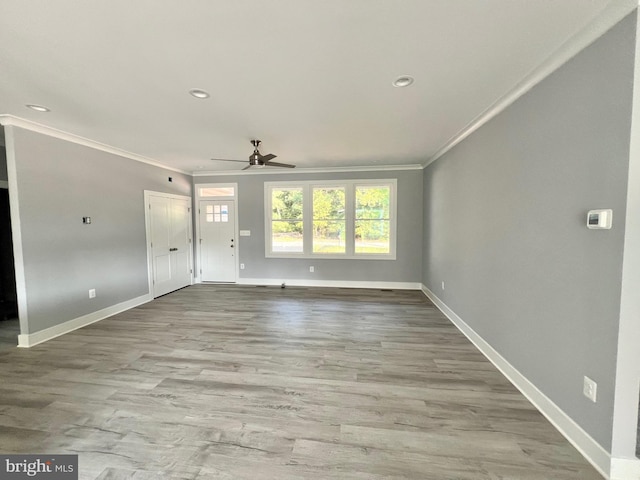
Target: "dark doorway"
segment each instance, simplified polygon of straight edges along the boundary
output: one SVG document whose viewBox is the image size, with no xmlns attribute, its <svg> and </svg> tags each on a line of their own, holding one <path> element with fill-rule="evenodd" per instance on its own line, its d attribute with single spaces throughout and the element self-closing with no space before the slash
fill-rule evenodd
<svg viewBox="0 0 640 480">
<path fill-rule="evenodd" d="M 9 202 L 9 192 L 7 188 L 0 188 L 0 350 L 7 346 L 15 346 L 19 332 L 19 324 L 18 320 L 16 286 L 14 264 Z M 5 148 L 0 145 L 0 160 L 2 167 L 6 166 Z"/>
</svg>

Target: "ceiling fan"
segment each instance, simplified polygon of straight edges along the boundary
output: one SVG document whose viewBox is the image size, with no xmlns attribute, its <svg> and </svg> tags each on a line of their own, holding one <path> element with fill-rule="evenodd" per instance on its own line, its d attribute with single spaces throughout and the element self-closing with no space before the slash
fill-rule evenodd
<svg viewBox="0 0 640 480">
<path fill-rule="evenodd" d="M 249 164 L 241 170 L 246 170 L 252 167 L 260 167 L 269 166 L 291 168 L 295 168 L 295 165 L 273 162 L 271 160 L 277 157 L 273 154 L 262 155 L 259 151 L 260 140 L 251 140 L 251 143 L 254 147 L 254 151 L 249 157 Z M 222 159 L 213 158 L 212 160 L 221 161 L 228 161 L 245 163 L 246 161 L 242 160 Z"/>
</svg>

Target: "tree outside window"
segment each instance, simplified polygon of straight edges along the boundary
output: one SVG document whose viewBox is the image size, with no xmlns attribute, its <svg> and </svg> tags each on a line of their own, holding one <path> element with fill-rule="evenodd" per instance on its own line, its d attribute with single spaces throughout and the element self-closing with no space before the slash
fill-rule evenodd
<svg viewBox="0 0 640 480">
<path fill-rule="evenodd" d="M 333 187 L 314 187 L 312 196 L 313 212 L 313 253 L 338 254 L 343 254 L 346 252 L 345 241 L 345 189 Z"/>
<path fill-rule="evenodd" d="M 355 213 L 355 253 L 385 254 L 390 252 L 390 188 L 386 186 L 368 186 L 357 186 L 355 197 L 356 202 Z"/>
<path fill-rule="evenodd" d="M 272 226 L 271 230 L 272 234 L 272 251 L 283 253 L 300 253 L 304 251 L 303 234 L 303 188 L 274 188 L 272 191 L 272 196 L 271 200 L 272 212 L 271 220 Z"/>
</svg>

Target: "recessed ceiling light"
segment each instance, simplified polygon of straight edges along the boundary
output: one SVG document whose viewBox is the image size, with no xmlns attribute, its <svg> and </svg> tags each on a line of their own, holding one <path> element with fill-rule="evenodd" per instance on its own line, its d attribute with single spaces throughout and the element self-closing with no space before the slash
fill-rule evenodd
<svg viewBox="0 0 640 480">
<path fill-rule="evenodd" d="M 40 105 L 32 104 L 27 104 L 26 107 L 39 112 L 50 112 L 50 109 L 46 107 Z"/>
<path fill-rule="evenodd" d="M 193 96 L 200 99 L 205 99 L 210 97 L 209 93 L 201 89 L 192 89 L 188 92 Z"/>
<path fill-rule="evenodd" d="M 414 78 L 410 76 L 406 75 L 404 75 L 399 77 L 393 82 L 393 86 L 398 87 L 406 87 L 410 85 L 414 82 Z"/>
</svg>

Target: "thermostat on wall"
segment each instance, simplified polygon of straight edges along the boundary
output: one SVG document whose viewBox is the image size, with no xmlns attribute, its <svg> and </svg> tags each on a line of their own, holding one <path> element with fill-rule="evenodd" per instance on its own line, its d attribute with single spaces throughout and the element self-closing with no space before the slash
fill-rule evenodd
<svg viewBox="0 0 640 480">
<path fill-rule="evenodd" d="M 612 209 L 599 209 L 597 210 L 589 210 L 587 217 L 587 227 L 590 229 L 610 229 L 612 225 Z"/>
</svg>

